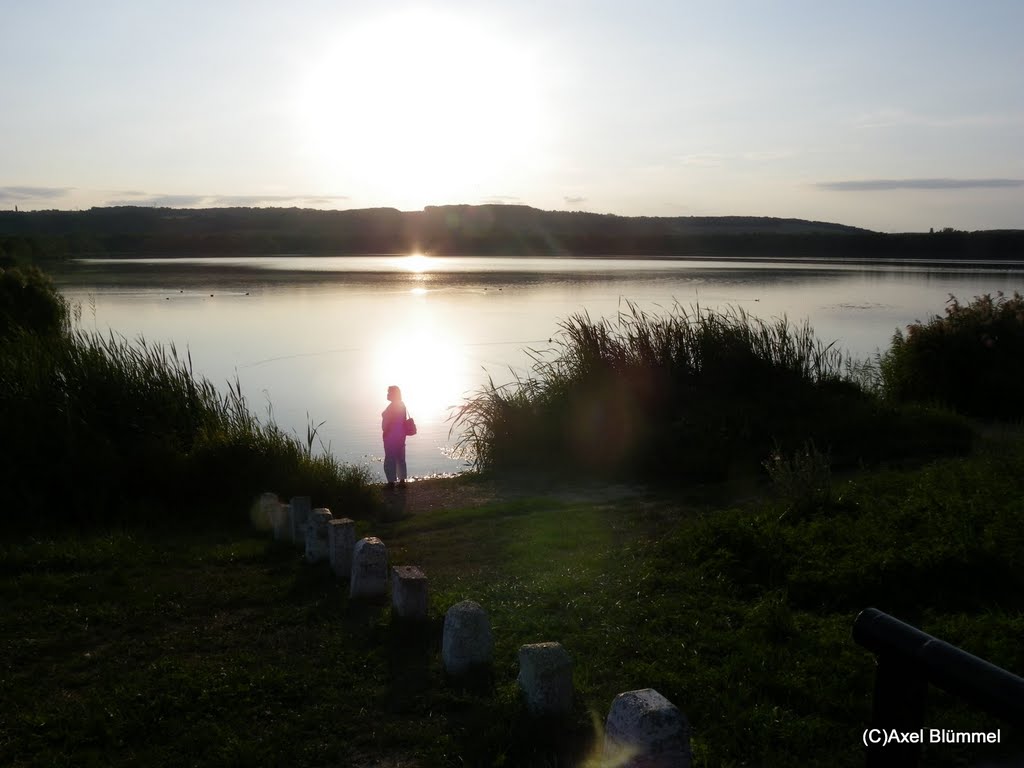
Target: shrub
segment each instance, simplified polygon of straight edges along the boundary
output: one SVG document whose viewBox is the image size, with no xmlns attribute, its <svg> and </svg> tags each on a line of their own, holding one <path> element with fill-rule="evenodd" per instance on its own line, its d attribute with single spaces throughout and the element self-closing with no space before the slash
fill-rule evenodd
<svg viewBox="0 0 1024 768">
<path fill-rule="evenodd" d="M 614 322 L 577 315 L 562 323 L 555 350 L 534 353 L 533 374 L 500 387 L 491 381 L 454 413 L 453 430 L 462 430 L 457 447 L 486 469 L 521 467 L 672 480 L 687 478 L 722 481 L 734 473 L 761 472 L 761 460 L 775 447 L 791 452 L 810 439 L 830 453 L 837 468 L 904 457 L 893 449 L 922 445 L 916 434 L 895 441 L 887 439 L 913 420 L 858 386 L 866 372 L 832 345 L 819 342 L 807 324 L 795 326 L 783 318 L 766 323 L 734 308 L 721 312 L 675 307 L 665 314 L 654 317 L 631 306 Z M 969 445 L 969 429 L 959 422 L 924 415 L 919 424 L 942 449 L 962 450 Z"/>
<path fill-rule="evenodd" d="M 896 402 L 938 403 L 970 416 L 1016 420 L 1024 417 L 1024 398 L 1020 398 L 1020 383 L 1024 376 L 1024 298 L 1016 291 L 1010 299 L 1001 293 L 976 297 L 965 306 L 951 295 L 943 317 L 936 316 L 927 323 L 908 325 L 906 334 L 896 331 L 890 351 L 882 358 L 881 368 L 884 392 Z"/>
<path fill-rule="evenodd" d="M 67 301 L 57 291 L 49 277 L 36 267 L 19 268 L 13 267 L 5 269 L 0 266 L 0 339 L 7 338 L 20 331 L 50 335 L 66 329 L 69 317 Z"/>
<path fill-rule="evenodd" d="M 830 456 L 819 451 L 810 439 L 803 446 L 788 456 L 777 447 L 763 464 L 776 490 L 787 506 L 787 510 L 800 514 L 823 508 L 832 498 L 832 489 L 830 463 Z"/>
</svg>

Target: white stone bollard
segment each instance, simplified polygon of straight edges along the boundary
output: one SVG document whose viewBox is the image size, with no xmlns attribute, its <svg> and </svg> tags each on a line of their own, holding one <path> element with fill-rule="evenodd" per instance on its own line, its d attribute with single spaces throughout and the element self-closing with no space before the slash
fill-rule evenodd
<svg viewBox="0 0 1024 768">
<path fill-rule="evenodd" d="M 305 539 L 305 528 L 312 510 L 310 497 L 306 496 L 296 496 L 291 499 L 290 505 L 291 509 L 290 518 L 290 532 L 291 540 L 296 543 L 304 543 Z"/>
<path fill-rule="evenodd" d="M 336 575 L 346 580 L 351 577 L 352 558 L 355 541 L 355 521 L 346 518 L 328 520 L 328 549 L 330 565 Z"/>
<path fill-rule="evenodd" d="M 290 540 L 291 534 L 290 530 L 291 510 L 291 504 L 280 503 L 277 514 L 273 517 L 273 529 L 275 541 L 285 541 Z"/>
<path fill-rule="evenodd" d="M 493 638 L 487 614 L 479 604 L 470 600 L 465 600 L 450 607 L 445 616 L 442 641 L 442 660 L 446 672 L 453 675 L 463 674 L 472 668 L 493 663 Z"/>
<path fill-rule="evenodd" d="M 328 546 L 328 524 L 332 516 L 330 510 L 326 508 L 317 508 L 312 511 L 306 528 L 305 557 L 308 562 L 313 563 L 328 560 L 329 555 Z"/>
<path fill-rule="evenodd" d="M 259 529 L 264 530 L 272 528 L 280 505 L 277 495 L 271 492 L 264 492 L 260 497 L 258 504 L 258 510 L 253 522 Z"/>
<path fill-rule="evenodd" d="M 533 715 L 564 715 L 571 712 L 573 700 L 572 660 L 561 644 L 554 642 L 523 645 L 520 649 L 518 683 L 523 693 L 527 708 Z"/>
<path fill-rule="evenodd" d="M 265 491 L 260 498 L 258 508 L 258 519 L 254 521 L 259 528 L 273 531 L 274 538 L 279 540 L 284 537 L 284 532 L 288 523 L 287 510 L 275 493 Z"/>
<path fill-rule="evenodd" d="M 402 619 L 421 620 L 426 619 L 428 611 L 428 581 L 426 576 L 420 568 L 415 566 L 397 566 L 392 569 L 392 609 L 395 616 Z"/>
<path fill-rule="evenodd" d="M 366 537 L 356 543 L 353 551 L 350 588 L 350 597 L 370 599 L 385 597 L 387 590 L 387 580 L 388 572 L 386 547 L 380 539 L 375 537 Z"/>
<path fill-rule="evenodd" d="M 691 768 L 689 724 L 682 712 L 656 690 L 648 688 L 619 694 L 614 700 L 606 721 L 604 748 L 604 760 L 606 764 L 634 768 Z"/>
</svg>

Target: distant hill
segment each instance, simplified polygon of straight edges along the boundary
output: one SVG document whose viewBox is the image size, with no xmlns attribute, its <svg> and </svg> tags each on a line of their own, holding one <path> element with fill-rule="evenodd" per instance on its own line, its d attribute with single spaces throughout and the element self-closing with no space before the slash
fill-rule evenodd
<svg viewBox="0 0 1024 768">
<path fill-rule="evenodd" d="M 521 205 L 429 206 L 422 211 L 406 212 L 386 208 L 337 211 L 273 208 L 176 209 L 141 207 L 114 207 L 75 211 L 0 212 L 0 255 L 8 261 L 77 256 L 113 256 L 275 254 L 345 254 L 426 252 L 435 255 L 581 256 L 586 255 L 689 257 L 717 256 L 801 258 L 814 256 L 1024 259 L 1024 232 L 940 233 L 933 235 L 887 235 L 833 223 L 765 217 L 628 217 L 580 212 L 544 211 Z"/>
</svg>

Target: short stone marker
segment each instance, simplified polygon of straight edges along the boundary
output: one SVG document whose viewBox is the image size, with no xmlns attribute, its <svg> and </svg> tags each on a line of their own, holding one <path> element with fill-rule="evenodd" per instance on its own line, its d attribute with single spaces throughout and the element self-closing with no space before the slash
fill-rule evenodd
<svg viewBox="0 0 1024 768">
<path fill-rule="evenodd" d="M 392 606 L 393 614 L 399 618 L 413 620 L 421 620 L 426 619 L 428 611 L 428 580 L 423 571 L 417 566 L 394 566 L 392 570 Z"/>
<path fill-rule="evenodd" d="M 328 523 L 332 516 L 330 510 L 326 508 L 317 508 L 312 511 L 306 528 L 305 557 L 308 562 L 313 563 L 327 561 L 329 556 L 328 545 Z"/>
<path fill-rule="evenodd" d="M 328 520 L 328 553 L 330 565 L 336 576 L 348 580 L 351 575 L 353 549 L 355 545 L 355 521 L 346 518 Z"/>
<path fill-rule="evenodd" d="M 264 492 L 260 497 L 257 508 L 257 513 L 254 517 L 253 521 L 256 526 L 264 530 L 268 529 L 272 527 L 274 518 L 280 503 L 276 494 L 272 492 Z"/>
<path fill-rule="evenodd" d="M 353 550 L 350 589 L 350 598 L 373 599 L 386 596 L 388 571 L 386 547 L 380 539 L 375 537 L 366 537 L 357 542 Z"/>
<path fill-rule="evenodd" d="M 256 522 L 258 527 L 272 530 L 275 540 L 279 540 L 285 537 L 288 523 L 287 507 L 281 503 L 276 494 L 271 492 L 266 492 L 261 495 L 259 503 L 259 518 Z"/>
<path fill-rule="evenodd" d="M 533 715 L 563 715 L 572 712 L 573 697 L 572 660 L 560 643 L 553 642 L 522 645 L 519 651 L 519 666 L 518 684 L 523 693 L 527 708 Z"/>
<path fill-rule="evenodd" d="M 304 543 L 305 537 L 305 528 L 312 510 L 311 505 L 311 498 L 307 496 L 297 496 L 291 498 L 290 505 L 291 509 L 290 520 L 290 533 L 292 541 L 296 543 Z"/>
<path fill-rule="evenodd" d="M 493 638 L 487 614 L 479 604 L 471 600 L 466 600 L 451 606 L 445 616 L 442 640 L 442 660 L 446 672 L 453 675 L 462 675 L 473 668 L 491 664 L 493 660 Z"/>
<path fill-rule="evenodd" d="M 619 694 L 614 700 L 606 721 L 604 748 L 604 761 L 609 764 L 637 768 L 691 768 L 689 725 L 683 713 L 656 690 L 648 688 Z"/>
<path fill-rule="evenodd" d="M 291 539 L 290 521 L 291 519 L 291 504 L 280 503 L 278 513 L 273 520 L 273 529 L 275 541 L 287 541 Z"/>
</svg>

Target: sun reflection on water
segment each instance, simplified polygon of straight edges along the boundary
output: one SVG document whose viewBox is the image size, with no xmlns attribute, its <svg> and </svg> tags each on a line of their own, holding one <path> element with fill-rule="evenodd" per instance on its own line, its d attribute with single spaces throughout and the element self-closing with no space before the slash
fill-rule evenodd
<svg viewBox="0 0 1024 768">
<path fill-rule="evenodd" d="M 414 325 L 384 340 L 375 355 L 374 368 L 375 381 L 379 382 L 382 388 L 394 384 L 400 386 L 410 412 L 421 426 L 444 424 L 448 417 L 451 407 L 459 404 L 472 385 L 469 373 L 469 364 L 462 341 L 447 329 L 427 321 L 421 324 Z"/>
<path fill-rule="evenodd" d="M 431 269 L 431 260 L 429 256 L 421 253 L 414 253 L 402 258 L 402 267 L 409 272 L 418 273 L 422 273 Z"/>
</svg>

